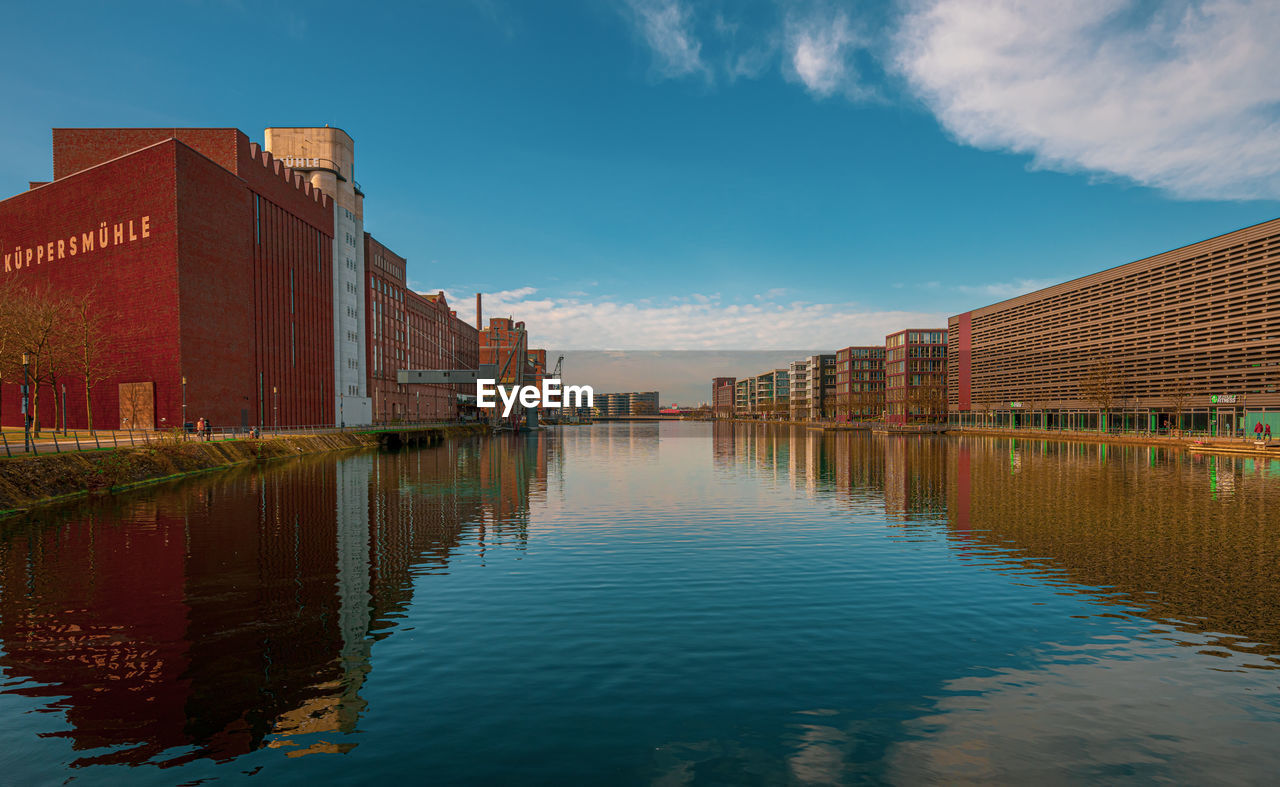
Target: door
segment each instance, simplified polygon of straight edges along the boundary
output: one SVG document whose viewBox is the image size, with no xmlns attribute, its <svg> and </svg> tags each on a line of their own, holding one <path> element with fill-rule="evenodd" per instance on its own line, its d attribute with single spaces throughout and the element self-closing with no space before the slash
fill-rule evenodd
<svg viewBox="0 0 1280 787">
<path fill-rule="evenodd" d="M 154 382 L 119 383 L 119 404 L 120 428 L 150 430 L 154 429 Z"/>
<path fill-rule="evenodd" d="M 1236 420 L 1234 410 L 1217 410 L 1217 435 L 1224 437 L 1232 437 L 1236 436 L 1235 426 Z"/>
</svg>

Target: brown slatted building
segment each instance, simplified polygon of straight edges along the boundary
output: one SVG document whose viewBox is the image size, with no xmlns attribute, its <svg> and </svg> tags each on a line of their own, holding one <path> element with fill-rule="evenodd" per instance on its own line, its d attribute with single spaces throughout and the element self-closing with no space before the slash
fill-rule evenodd
<svg viewBox="0 0 1280 787">
<path fill-rule="evenodd" d="M 1105 411 L 1108 428 L 1147 431 L 1177 426 L 1219 434 L 1236 434 L 1260 420 L 1280 424 L 1280 223 L 1276 219 L 949 318 L 948 403 L 953 425 L 1045 425 L 1051 428 L 1097 428 Z"/>
</svg>

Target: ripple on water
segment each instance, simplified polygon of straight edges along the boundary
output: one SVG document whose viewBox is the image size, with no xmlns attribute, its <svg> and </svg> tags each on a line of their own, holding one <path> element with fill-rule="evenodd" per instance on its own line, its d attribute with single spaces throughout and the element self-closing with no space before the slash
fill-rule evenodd
<svg viewBox="0 0 1280 787">
<path fill-rule="evenodd" d="M 22 784 L 81 775 L 168 784 L 255 773 L 277 781 L 429 778 L 436 782 L 675 783 L 918 781 L 1260 781 L 1280 767 L 1280 706 L 1273 672 L 1280 656 L 1280 479 L 1233 459 L 1198 460 L 1146 448 L 967 438 L 891 438 L 749 425 L 653 423 L 601 425 L 392 453 L 303 458 L 286 466 L 251 468 L 49 510 L 10 522 L 0 537 L 0 770 Z"/>
</svg>

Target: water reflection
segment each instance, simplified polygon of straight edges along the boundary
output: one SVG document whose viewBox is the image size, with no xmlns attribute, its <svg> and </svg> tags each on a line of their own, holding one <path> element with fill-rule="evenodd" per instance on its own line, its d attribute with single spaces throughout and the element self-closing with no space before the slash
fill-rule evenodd
<svg viewBox="0 0 1280 787">
<path fill-rule="evenodd" d="M 1059 573 L 1069 582 L 1107 591 L 1111 602 L 1189 632 L 1210 634 L 1216 644 L 1238 651 L 1268 655 L 1251 666 L 1275 666 L 1280 648 L 1280 586 L 1275 582 L 1280 564 L 1280 517 L 1276 512 L 1276 485 L 1270 474 L 1280 463 L 1223 457 L 1189 456 L 1156 448 L 965 438 L 954 445 L 955 486 L 948 521 L 965 542 L 1005 549 L 1014 546 L 1031 560 L 1021 562 Z"/>
<path fill-rule="evenodd" d="M 1280 461 L 1199 456 L 1149 447 L 1011 440 L 985 437 L 921 438 L 720 425 L 716 429 L 711 462 L 721 472 L 737 465 L 851 511 L 883 518 L 885 525 L 943 538 L 958 561 L 1010 579 L 1003 591 L 986 582 L 972 587 L 969 605 L 935 596 L 932 607 L 953 609 L 954 632 L 919 631 L 922 643 L 903 657 L 935 662 L 934 679 L 911 710 L 889 725 L 859 720 L 866 710 L 830 711 L 832 718 L 791 725 L 790 777 L 802 781 L 856 781 L 866 777 L 865 740 L 898 729 L 872 756 L 874 779 L 897 783 L 1043 783 L 1072 782 L 1254 782 L 1275 771 L 1276 686 L 1265 671 L 1280 665 Z M 1002 617 L 1028 634 L 1016 640 L 1000 630 Z M 985 638 L 1002 654 L 974 660 Z M 1043 587 L 1056 588 L 1062 602 L 1044 601 Z M 909 614 L 928 614 L 916 602 Z M 1075 632 L 1064 618 L 1080 619 Z"/>
<path fill-rule="evenodd" d="M 878 436 L 865 432 L 823 432 L 801 428 L 716 424 L 713 436 L 713 464 L 721 470 L 746 464 L 760 477 L 819 494 L 854 512 L 881 513 L 889 523 L 946 521 L 959 553 L 998 569 L 1033 569 L 1055 582 L 1101 596 L 1108 603 L 1188 633 L 1209 634 L 1212 643 L 1235 651 L 1268 656 L 1249 665 L 1271 668 L 1280 658 L 1280 512 L 1280 461 L 1186 454 L 1156 447 L 1018 440 L 971 436 L 959 438 Z"/>
<path fill-rule="evenodd" d="M 548 439 L 514 437 L 503 440 L 454 443 L 428 451 L 311 458 L 260 469 L 235 470 L 134 496 L 96 500 L 9 524 L 0 536 L 0 664 L 8 678 L 3 691 L 41 699 L 66 722 L 45 718 L 44 738 L 70 738 L 77 757 L 71 765 L 159 763 L 174 766 L 198 757 L 225 760 L 265 746 L 287 749 L 290 756 L 348 749 L 355 744 L 314 734 L 352 732 L 366 705 L 361 697 L 373 643 L 389 633 L 412 600 L 416 574 L 446 572 L 464 537 L 480 550 L 521 549 L 527 542 L 530 505 L 545 497 L 548 462 L 557 462 L 555 448 Z"/>
<path fill-rule="evenodd" d="M 1280 767 L 1275 659 L 1280 466 L 1142 448 L 969 438 L 891 437 L 751 425 L 619 423 L 400 453 L 305 459 L 270 469 L 236 471 L 10 522 L 0 538 L 0 734 L 0 772 L 24 782 L 64 778 L 69 764 L 81 775 L 172 783 L 254 772 L 274 781 L 400 781 L 428 774 L 437 783 L 649 783 L 1054 781 L 1066 773 L 1100 781 L 1259 781 Z M 185 766 L 181 775 L 158 768 L 110 769 L 142 763 Z"/>
</svg>

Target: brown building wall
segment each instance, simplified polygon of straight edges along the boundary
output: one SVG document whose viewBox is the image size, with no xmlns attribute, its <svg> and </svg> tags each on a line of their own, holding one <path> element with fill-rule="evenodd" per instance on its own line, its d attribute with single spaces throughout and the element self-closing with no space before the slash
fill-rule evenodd
<svg viewBox="0 0 1280 787">
<path fill-rule="evenodd" d="M 1186 407 L 1215 408 L 1212 395 L 1232 395 L 1240 400 L 1224 409 L 1279 408 L 1280 334 L 1276 304 L 1280 296 L 1280 220 L 1274 220 L 952 317 L 949 331 L 951 378 L 948 394 L 951 405 L 962 413 L 991 409 L 1098 410 L 1098 404 L 1089 391 L 1091 379 L 1102 373 L 1114 387 L 1113 409 L 1168 411 L 1181 393 Z"/>
</svg>

